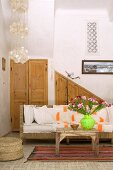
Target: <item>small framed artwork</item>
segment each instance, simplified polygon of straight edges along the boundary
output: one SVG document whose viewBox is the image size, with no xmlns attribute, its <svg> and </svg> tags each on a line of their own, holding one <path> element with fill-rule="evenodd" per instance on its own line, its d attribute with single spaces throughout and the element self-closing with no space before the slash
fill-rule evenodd
<svg viewBox="0 0 113 170">
<path fill-rule="evenodd" d="M 113 60 L 82 60 L 82 74 L 113 74 Z"/>
<path fill-rule="evenodd" d="M 5 71 L 6 69 L 6 60 L 3 56 L 2 58 L 2 70 Z"/>
</svg>

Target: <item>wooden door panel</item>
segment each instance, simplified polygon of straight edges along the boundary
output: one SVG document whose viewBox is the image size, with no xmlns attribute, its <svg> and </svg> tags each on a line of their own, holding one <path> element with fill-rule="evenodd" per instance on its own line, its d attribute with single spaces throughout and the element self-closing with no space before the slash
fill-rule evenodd
<svg viewBox="0 0 113 170">
<path fill-rule="evenodd" d="M 25 64 L 16 63 L 15 64 L 12 60 L 10 66 L 11 67 L 10 78 L 10 101 L 11 99 L 10 104 L 11 102 L 10 106 L 11 114 L 12 126 L 12 130 L 15 131 L 19 130 L 19 119 L 20 115 L 19 117 L 20 111 L 19 113 L 20 108 L 20 104 L 28 104 L 28 65 L 27 61 Z"/>
<path fill-rule="evenodd" d="M 87 98 L 93 97 L 92 94 L 80 87 L 79 88 L 79 94 L 80 96 L 84 96 L 89 97 Z"/>
<path fill-rule="evenodd" d="M 40 90 L 33 90 L 31 96 L 31 97 L 33 101 L 36 101 L 41 102 L 39 101 L 43 102 L 44 100 L 44 95 L 45 97 L 44 92 L 44 90 L 42 89 L 38 89 Z M 38 95 L 38 99 L 37 97 Z"/>
<path fill-rule="evenodd" d="M 26 93 L 23 89 L 23 91 L 21 90 L 17 90 L 19 91 L 14 91 L 14 98 L 15 100 L 26 101 Z"/>
<path fill-rule="evenodd" d="M 55 75 L 55 83 L 56 81 L 55 86 L 55 104 L 56 104 L 59 105 L 57 104 L 63 105 L 67 104 L 67 79 L 65 78 L 61 75 L 56 72 Z"/>
<path fill-rule="evenodd" d="M 74 97 L 78 96 L 78 88 L 75 84 L 75 83 L 69 80 L 68 81 L 68 101 L 72 98 L 76 98 Z"/>
<path fill-rule="evenodd" d="M 55 72 L 55 104 L 66 104 L 66 102 L 70 100 L 70 98 L 73 98 L 77 96 L 85 96 L 89 98 L 92 97 L 96 98 L 99 102 L 99 100 L 103 100 L 102 99 L 91 92 L 83 87 L 67 78 L 61 74 L 57 72 Z M 68 85 L 67 83 L 68 81 Z M 67 99 L 68 96 L 68 100 Z"/>
<path fill-rule="evenodd" d="M 47 60 L 30 60 L 29 63 L 29 104 L 48 104 L 48 64 Z"/>
<path fill-rule="evenodd" d="M 14 91 L 16 91 L 21 90 L 19 91 L 23 90 L 26 91 L 26 85 L 27 87 L 26 80 L 26 67 L 25 69 L 26 65 L 26 64 L 15 63 L 14 65 L 13 63 L 13 69 L 14 83 L 14 88 L 13 86 Z"/>
</svg>

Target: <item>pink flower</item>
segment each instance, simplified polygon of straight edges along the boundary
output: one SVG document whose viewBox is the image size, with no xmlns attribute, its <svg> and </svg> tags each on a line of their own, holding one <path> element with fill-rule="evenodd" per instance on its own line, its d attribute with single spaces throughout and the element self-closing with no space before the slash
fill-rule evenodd
<svg viewBox="0 0 113 170">
<path fill-rule="evenodd" d="M 98 103 L 95 98 L 90 98 L 87 100 Z"/>
<path fill-rule="evenodd" d="M 103 102 L 101 104 L 106 106 L 107 107 L 111 106 L 105 101 L 101 101 Z"/>
<path fill-rule="evenodd" d="M 108 104 L 108 107 L 111 107 L 112 105 L 113 104 Z"/>
<path fill-rule="evenodd" d="M 101 100 L 103 101 L 98 101 L 94 98 L 88 98 L 85 96 L 78 96 L 74 98 L 73 98 L 70 100 L 68 109 L 79 112 L 80 113 L 85 114 L 83 115 L 89 114 L 89 115 L 94 113 L 95 112 L 100 110 L 106 107 L 110 107 L 111 105 L 107 103 L 108 102 Z"/>
<path fill-rule="evenodd" d="M 84 100 L 86 100 L 86 96 L 82 96 L 80 97 Z"/>
<path fill-rule="evenodd" d="M 79 109 L 83 107 L 83 103 L 81 103 L 77 105 Z"/>
</svg>

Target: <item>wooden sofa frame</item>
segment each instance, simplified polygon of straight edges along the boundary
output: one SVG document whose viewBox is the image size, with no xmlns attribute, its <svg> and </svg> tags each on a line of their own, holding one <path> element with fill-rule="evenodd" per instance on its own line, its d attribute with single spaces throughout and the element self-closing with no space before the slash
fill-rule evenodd
<svg viewBox="0 0 113 170">
<path fill-rule="evenodd" d="M 23 130 L 24 116 L 24 107 L 22 104 L 20 107 L 20 137 L 22 140 L 29 139 L 42 139 L 40 140 L 47 139 L 45 140 L 50 139 L 54 139 L 55 141 L 55 132 L 51 133 L 53 132 L 49 133 L 37 133 L 39 132 L 35 133 L 24 133 Z M 99 135 L 99 139 L 110 139 L 112 144 L 113 144 L 113 132 L 100 132 Z M 73 138 L 82 139 L 81 137 L 80 137 L 75 137 Z M 67 142 L 69 142 L 69 138 L 67 138 Z M 49 106 L 47 107 L 51 107 L 53 106 Z"/>
</svg>

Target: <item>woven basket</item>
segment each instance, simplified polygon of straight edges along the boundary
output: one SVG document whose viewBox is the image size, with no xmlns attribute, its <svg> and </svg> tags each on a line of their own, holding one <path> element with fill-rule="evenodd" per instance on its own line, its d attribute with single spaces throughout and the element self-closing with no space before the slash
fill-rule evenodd
<svg viewBox="0 0 113 170">
<path fill-rule="evenodd" d="M 10 137 L 1 137 L 0 140 L 0 161 L 6 161 L 19 159 L 23 157 L 24 156 L 23 151 L 22 140 L 18 138 Z"/>
</svg>

